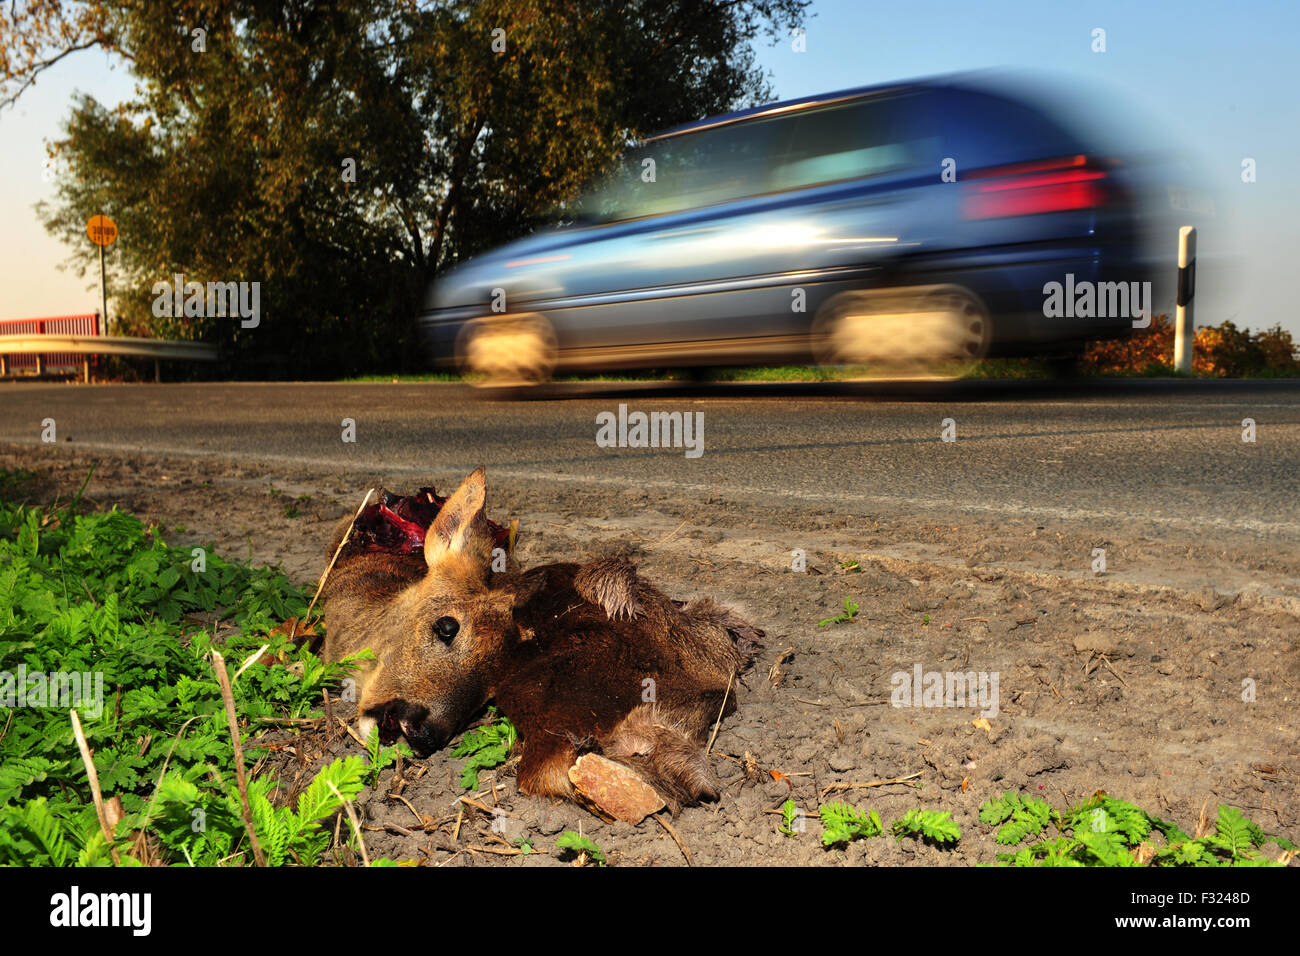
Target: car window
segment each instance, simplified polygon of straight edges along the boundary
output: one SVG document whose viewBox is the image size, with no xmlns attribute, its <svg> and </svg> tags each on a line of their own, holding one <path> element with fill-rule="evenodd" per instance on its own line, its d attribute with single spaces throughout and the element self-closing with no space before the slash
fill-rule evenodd
<svg viewBox="0 0 1300 956">
<path fill-rule="evenodd" d="M 954 159 L 959 170 L 1001 165 L 1086 152 L 1086 147 L 1078 138 L 1042 112 L 1013 100 L 976 91 L 952 88 L 926 93 L 927 107 L 924 112 L 926 131 L 930 138 L 923 164 L 937 166 L 946 156 Z"/>
<path fill-rule="evenodd" d="M 659 140 L 630 149 L 612 175 L 580 201 L 580 213 L 583 218 L 607 221 L 645 217 L 734 200 L 761 191 L 770 155 L 772 130 L 769 125 L 740 123 Z"/>
<path fill-rule="evenodd" d="M 907 97 L 885 97 L 857 101 L 798 113 L 781 120 L 783 149 L 774 162 L 768 186 L 774 190 L 786 190 L 849 179 L 879 175 L 905 168 L 912 159 L 904 112 L 907 108 Z"/>
<path fill-rule="evenodd" d="M 906 116 L 911 96 L 889 96 L 806 110 L 762 120 L 736 123 L 657 140 L 629 150 L 615 172 L 579 201 L 579 219 L 604 222 L 652 216 L 732 201 L 754 195 L 882 174 L 902 168 L 915 161 Z"/>
</svg>

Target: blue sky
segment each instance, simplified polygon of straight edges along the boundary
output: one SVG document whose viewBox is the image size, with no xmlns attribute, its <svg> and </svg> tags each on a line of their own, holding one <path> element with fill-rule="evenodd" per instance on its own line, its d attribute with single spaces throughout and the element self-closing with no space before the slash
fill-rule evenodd
<svg viewBox="0 0 1300 956">
<path fill-rule="evenodd" d="M 1200 243 L 1196 324 L 1216 324 L 1226 317 L 1254 329 L 1280 323 L 1300 337 L 1300 321 L 1289 289 L 1298 269 L 1300 206 L 1300 110 L 1295 102 L 1300 89 L 1300 2 L 1263 0 L 1242 3 L 1180 2 L 971 2 L 908 0 L 893 4 L 815 0 L 807 25 L 806 52 L 794 53 L 789 40 L 757 51 L 778 98 L 939 73 L 996 67 L 1044 70 L 1067 82 L 1073 76 L 1104 85 L 1153 121 L 1163 145 L 1177 147 L 1215 198 L 1215 216 L 1196 220 Z M 0 113 L 0 166 L 5 186 L 0 201 L 0 318 L 94 311 L 98 300 L 98 275 L 58 271 L 69 250 L 46 235 L 31 206 L 53 192 L 43 177 L 44 140 L 57 137 L 76 88 L 111 103 L 131 93 L 131 78 L 100 52 L 86 52 L 70 58 L 42 77 L 14 108 Z M 1256 160 L 1257 182 L 1241 183 L 1242 158 Z M 1092 52 L 1092 30 L 1106 30 L 1106 53 Z"/>
</svg>

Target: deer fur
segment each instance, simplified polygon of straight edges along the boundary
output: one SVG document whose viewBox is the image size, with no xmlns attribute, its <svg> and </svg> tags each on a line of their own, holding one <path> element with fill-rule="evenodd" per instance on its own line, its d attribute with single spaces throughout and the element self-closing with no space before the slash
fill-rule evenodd
<svg viewBox="0 0 1300 956">
<path fill-rule="evenodd" d="M 720 789 L 703 750 L 714 722 L 735 710 L 735 682 L 749 664 L 762 632 L 707 596 L 681 605 L 642 579 L 628 559 L 617 557 L 586 564 L 556 563 L 521 571 L 490 572 L 492 541 L 484 514 L 485 476 L 481 467 L 468 477 L 442 507 L 426 533 L 424 556 L 381 553 L 341 555 L 322 592 L 326 629 L 325 656 L 330 662 L 369 647 L 377 658 L 357 675 L 359 729 L 364 737 L 375 726 L 400 734 L 422 755 L 438 749 L 464 728 L 492 700 L 518 729 L 521 753 L 517 780 L 522 793 L 572 797 L 568 771 L 579 756 L 592 751 L 633 769 L 673 808 L 717 797 Z M 450 641 L 439 635 L 439 621 L 453 617 L 458 627 Z"/>
</svg>

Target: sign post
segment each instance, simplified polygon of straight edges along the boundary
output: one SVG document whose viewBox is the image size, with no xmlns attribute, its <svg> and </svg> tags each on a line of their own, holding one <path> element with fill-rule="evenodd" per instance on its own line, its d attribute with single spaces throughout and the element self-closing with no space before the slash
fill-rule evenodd
<svg viewBox="0 0 1300 956">
<path fill-rule="evenodd" d="M 87 224 L 87 232 L 92 242 L 98 246 L 101 270 L 101 293 L 103 325 L 102 334 L 107 335 L 109 330 L 106 297 L 106 282 L 104 252 L 105 247 L 111 244 L 116 240 L 118 232 L 116 225 L 110 218 L 101 214 L 92 217 Z"/>
<path fill-rule="evenodd" d="M 1195 285 L 1196 257 L 1196 231 L 1194 227 L 1184 226 L 1179 230 L 1178 283 L 1176 305 L 1175 344 L 1174 365 L 1177 370 L 1189 374 L 1193 371 L 1194 340 L 1193 300 Z"/>
</svg>

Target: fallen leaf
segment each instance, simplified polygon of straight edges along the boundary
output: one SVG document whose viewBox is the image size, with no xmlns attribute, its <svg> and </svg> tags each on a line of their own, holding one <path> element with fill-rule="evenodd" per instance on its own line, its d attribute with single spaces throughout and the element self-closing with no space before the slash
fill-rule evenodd
<svg viewBox="0 0 1300 956">
<path fill-rule="evenodd" d="M 775 769 L 768 771 L 776 782 L 784 782 L 792 793 L 793 789 L 792 782 L 787 775 L 780 771 Z"/>
</svg>

